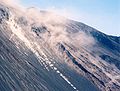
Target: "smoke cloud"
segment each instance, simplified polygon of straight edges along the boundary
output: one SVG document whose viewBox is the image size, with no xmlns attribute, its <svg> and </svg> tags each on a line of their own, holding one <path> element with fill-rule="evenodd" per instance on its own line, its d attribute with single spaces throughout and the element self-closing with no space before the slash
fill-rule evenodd
<svg viewBox="0 0 120 91">
<path fill-rule="evenodd" d="M 6 4 L 10 6 L 19 5 L 20 5 L 19 2 L 20 4 L 20 0 L 0 0 L 0 2 Z"/>
<path fill-rule="evenodd" d="M 75 34 L 70 34 L 66 31 L 67 27 L 66 25 L 70 22 L 69 20 L 64 17 L 63 17 L 52 12 L 51 13 L 48 8 L 47 11 L 41 11 L 38 9 L 34 7 L 26 8 L 25 8 L 20 4 L 20 0 L 0 0 L 1 3 L 4 3 L 12 7 L 17 10 L 14 10 L 14 14 L 15 12 L 19 17 L 25 17 L 29 24 L 28 25 L 26 28 L 26 30 L 31 29 L 31 25 L 34 24 L 36 24 L 36 26 L 40 26 L 42 25 L 46 26 L 48 31 L 49 31 L 51 35 L 50 37 L 45 35 L 42 35 L 42 36 L 45 40 L 46 41 L 51 45 L 55 45 L 59 42 L 64 42 L 71 43 L 78 47 L 81 46 L 89 45 L 93 45 L 95 43 L 94 39 L 90 36 L 86 35 L 85 33 L 81 31 L 82 32 L 73 33 Z M 56 10 L 55 10 L 56 12 L 58 11 Z M 24 13 L 24 16 L 23 15 Z"/>
</svg>

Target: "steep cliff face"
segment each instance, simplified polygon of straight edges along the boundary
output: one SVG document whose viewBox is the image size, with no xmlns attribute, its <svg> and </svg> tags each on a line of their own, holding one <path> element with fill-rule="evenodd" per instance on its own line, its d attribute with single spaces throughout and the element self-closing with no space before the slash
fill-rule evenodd
<svg viewBox="0 0 120 91">
<path fill-rule="evenodd" d="M 40 12 L 36 11 L 34 8 L 28 9 L 25 11 L 19 10 L 13 7 L 7 6 L 1 3 L 0 6 L 0 90 L 3 91 L 14 91 L 12 90 L 19 91 L 100 91 L 98 90 L 105 91 L 120 91 L 120 46 L 119 41 L 120 43 L 119 37 L 109 36 L 98 31 L 97 30 L 82 23 L 66 19 L 62 17 L 49 12 L 42 11 Z"/>
</svg>

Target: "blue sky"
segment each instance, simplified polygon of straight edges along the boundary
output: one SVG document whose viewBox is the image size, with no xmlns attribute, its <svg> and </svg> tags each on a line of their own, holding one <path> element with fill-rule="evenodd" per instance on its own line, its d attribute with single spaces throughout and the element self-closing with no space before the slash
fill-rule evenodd
<svg viewBox="0 0 120 91">
<path fill-rule="evenodd" d="M 31 6 L 37 7 L 41 9 L 49 10 L 53 11 L 57 11 L 58 14 L 68 17 L 68 18 L 82 22 L 99 30 L 107 34 L 120 36 L 120 0 L 21 0 L 21 2 L 24 6 L 29 7 L 33 7 Z"/>
</svg>

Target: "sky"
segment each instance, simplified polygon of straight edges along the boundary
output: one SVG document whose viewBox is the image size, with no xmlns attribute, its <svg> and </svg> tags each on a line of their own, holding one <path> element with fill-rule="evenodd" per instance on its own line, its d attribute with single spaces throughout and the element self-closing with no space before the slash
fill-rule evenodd
<svg viewBox="0 0 120 91">
<path fill-rule="evenodd" d="M 85 23 L 86 24 L 90 26 L 95 28 L 100 31 L 110 35 L 120 36 L 120 0 L 20 0 L 21 4 L 26 7 L 36 7 L 42 10 L 49 10 L 66 17 L 70 19 Z"/>
</svg>

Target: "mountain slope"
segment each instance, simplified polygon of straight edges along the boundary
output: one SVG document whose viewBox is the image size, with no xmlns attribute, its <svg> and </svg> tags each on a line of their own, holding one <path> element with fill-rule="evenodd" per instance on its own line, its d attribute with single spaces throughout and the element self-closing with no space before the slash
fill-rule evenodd
<svg viewBox="0 0 120 91">
<path fill-rule="evenodd" d="M 20 91 L 100 91 L 98 90 L 105 91 L 120 91 L 120 48 L 119 39 L 113 36 L 109 36 L 98 31 L 82 23 L 66 19 L 62 17 L 49 12 L 38 11 L 34 8 L 30 8 L 25 11 L 20 10 L 13 7 L 8 6 L 2 3 L 0 5 L 0 91 L 11 91 L 15 90 Z"/>
</svg>

